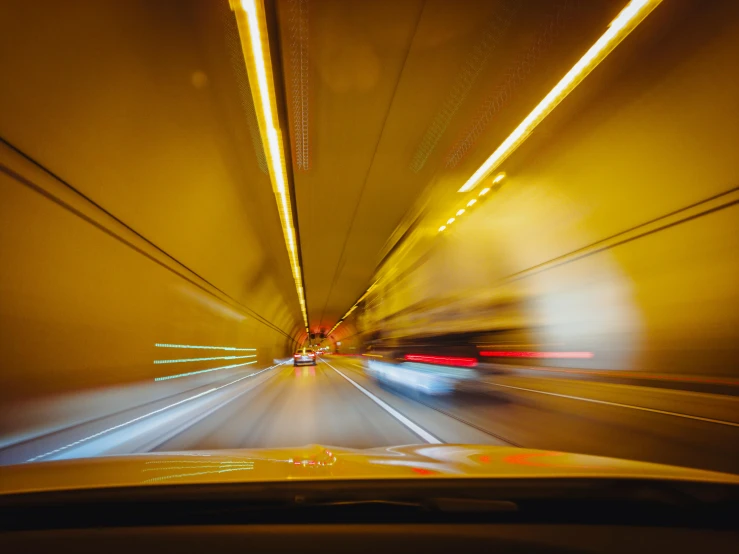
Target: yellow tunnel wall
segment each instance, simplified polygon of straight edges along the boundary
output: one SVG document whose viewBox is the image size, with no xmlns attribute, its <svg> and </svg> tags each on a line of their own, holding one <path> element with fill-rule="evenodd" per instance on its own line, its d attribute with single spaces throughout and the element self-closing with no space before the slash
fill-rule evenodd
<svg viewBox="0 0 739 554">
<path fill-rule="evenodd" d="M 739 375 L 739 155 L 739 76 L 735 67 L 739 38 L 736 17 L 724 17 L 719 9 L 711 21 L 691 22 L 688 34 L 674 33 L 667 38 L 675 44 L 641 53 L 639 40 L 619 51 L 582 84 L 501 168 L 509 174 L 500 189 L 492 191 L 443 233 L 437 234 L 438 223 L 416 234 L 416 245 L 402 248 L 379 271 L 381 285 L 362 312 L 359 325 L 365 333 L 380 330 L 387 338 L 475 331 L 488 334 L 489 350 L 592 351 L 592 359 L 536 360 L 533 364 L 707 375 Z M 472 196 L 457 195 L 462 206 Z M 449 216 L 460 206 L 449 205 Z"/>
</svg>

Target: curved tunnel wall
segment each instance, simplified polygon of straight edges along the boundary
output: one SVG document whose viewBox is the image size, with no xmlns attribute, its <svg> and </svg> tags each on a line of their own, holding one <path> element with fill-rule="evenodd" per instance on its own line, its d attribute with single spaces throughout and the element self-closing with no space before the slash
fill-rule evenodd
<svg viewBox="0 0 739 554">
<path fill-rule="evenodd" d="M 539 359 L 529 364 L 711 375 L 739 375 L 739 191 L 739 159 L 735 152 L 739 139 L 739 85 L 732 53 L 739 52 L 739 31 L 736 27 L 735 5 L 726 5 L 701 21 L 677 22 L 669 34 L 655 33 L 658 42 L 646 46 L 640 40 L 620 50 L 571 96 L 501 168 L 509 174 L 501 189 L 494 190 L 441 236 L 434 229 L 388 261 L 379 274 L 382 285 L 368 304 L 360 322 L 364 331 L 382 330 L 386 337 L 433 336 L 469 332 L 479 333 L 496 350 L 593 352 L 592 359 Z"/>
<path fill-rule="evenodd" d="M 285 355 L 293 348 L 290 335 L 281 331 L 293 324 L 290 312 L 276 303 L 260 305 L 272 318 L 267 321 L 160 251 L 139 236 L 7 148 L 1 148 L 0 155 L 0 243 L 4 273 L 0 285 L 2 371 L 0 375 L 0 390 L 4 400 L 95 386 L 122 383 L 253 361 L 256 368 L 272 364 L 274 358 Z M 214 345 L 256 349 L 252 351 L 227 351 L 157 348 L 154 344 Z M 250 358 L 212 360 L 191 363 L 153 364 L 154 360 L 167 359 L 236 356 L 241 354 Z"/>
<path fill-rule="evenodd" d="M 0 5 L 0 50 L 4 75 L 0 84 L 0 216 L 0 396 L 6 400 L 87 387 L 148 379 L 253 360 L 246 358 L 154 365 L 157 359 L 223 357 L 240 352 L 154 348 L 155 343 L 256 348 L 257 367 L 265 367 L 278 357 L 289 355 L 304 330 L 273 193 L 265 167 L 235 23 L 227 2 L 156 2 L 140 1 L 33 3 L 15 0 Z"/>
</svg>

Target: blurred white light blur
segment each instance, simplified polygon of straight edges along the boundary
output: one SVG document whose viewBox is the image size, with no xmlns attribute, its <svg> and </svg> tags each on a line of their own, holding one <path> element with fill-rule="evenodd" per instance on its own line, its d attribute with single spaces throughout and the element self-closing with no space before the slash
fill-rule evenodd
<svg viewBox="0 0 739 554">
<path fill-rule="evenodd" d="M 452 224 L 455 220 L 455 218 L 451 217 L 453 218 L 449 218 L 446 223 L 448 225 Z"/>
<path fill-rule="evenodd" d="M 479 196 L 483 196 L 487 194 L 491 189 L 488 187 L 480 191 Z"/>
<path fill-rule="evenodd" d="M 465 209 L 461 209 L 456 212 L 456 216 L 460 216 L 465 213 Z"/>
<path fill-rule="evenodd" d="M 446 225 L 443 225 L 439 227 L 438 232 L 442 232 L 443 231 L 447 228 Z"/>
<path fill-rule="evenodd" d="M 534 129 L 624 38 L 659 4 L 662 0 L 632 0 L 611 23 L 606 31 L 577 62 L 481 166 L 473 174 L 457 192 L 466 192 L 476 187 L 484 177 L 492 171 L 510 155 L 528 136 Z"/>
<path fill-rule="evenodd" d="M 215 368 L 190 372 L 169 376 L 160 377 L 154 378 L 154 381 L 161 381 L 179 378 L 188 376 L 216 371 L 226 369 L 234 368 L 253 364 L 257 361 L 251 361 L 242 363 L 223 366 Z"/>
<path fill-rule="evenodd" d="M 474 205 L 477 201 L 476 199 L 472 199 L 467 203 L 467 207 L 470 207 Z"/>
<path fill-rule="evenodd" d="M 157 343 L 153 346 L 163 348 L 173 348 L 196 349 L 209 349 L 214 350 L 237 351 L 256 351 L 256 348 L 242 348 L 238 347 L 218 346 L 187 345 L 175 344 L 171 344 Z"/>
<path fill-rule="evenodd" d="M 199 358 L 181 359 L 159 360 L 154 360 L 153 364 L 161 364 L 180 363 L 201 361 L 220 360 L 242 359 L 249 358 L 253 358 L 257 356 L 253 353 L 252 355 L 234 356 L 210 357 Z"/>
</svg>

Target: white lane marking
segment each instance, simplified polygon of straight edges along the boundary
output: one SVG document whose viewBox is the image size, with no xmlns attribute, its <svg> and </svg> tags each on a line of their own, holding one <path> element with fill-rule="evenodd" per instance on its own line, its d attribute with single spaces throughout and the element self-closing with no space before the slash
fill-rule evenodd
<svg viewBox="0 0 739 554">
<path fill-rule="evenodd" d="M 188 421 L 156 439 L 146 444 L 149 451 L 165 443 L 174 437 L 184 432 L 203 420 L 253 389 L 254 388 L 246 388 L 225 401 L 198 415 L 193 419 Z M 285 363 L 284 362 L 266 369 L 271 369 Z"/>
<path fill-rule="evenodd" d="M 216 371 L 224 369 L 229 369 L 257 363 L 256 361 L 244 362 L 246 363 L 235 364 L 202 370 L 190 372 L 174 375 L 154 378 L 154 381 L 157 382 L 194 375 L 203 373 Z"/>
<path fill-rule="evenodd" d="M 397 420 L 428 443 L 435 444 L 443 444 L 443 442 L 397 411 L 382 400 L 348 377 L 329 363 L 324 358 L 324 362 L 346 380 L 378 405 Z"/>
<path fill-rule="evenodd" d="M 219 386 L 169 405 L 99 432 L 79 440 L 56 449 L 36 456 L 25 461 L 32 462 L 52 455 L 112 431 L 118 429 L 174 407 L 206 395 L 236 383 L 245 379 L 250 378 L 288 362 L 287 360 L 246 376 L 240 378 L 224 385 Z"/>
<path fill-rule="evenodd" d="M 667 411 L 606 401 L 549 392 L 489 382 L 489 385 L 525 391 L 563 398 L 587 402 L 631 409 L 673 416 L 730 426 L 739 427 L 739 423 L 713 419 Z"/>
</svg>

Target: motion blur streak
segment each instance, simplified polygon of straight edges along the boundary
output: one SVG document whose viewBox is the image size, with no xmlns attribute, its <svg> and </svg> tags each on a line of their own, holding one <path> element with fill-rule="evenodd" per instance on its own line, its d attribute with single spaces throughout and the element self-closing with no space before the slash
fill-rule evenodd
<svg viewBox="0 0 739 554">
<path fill-rule="evenodd" d="M 426 363 L 464 367 L 473 367 L 477 365 L 477 360 L 474 358 L 470 358 L 447 356 L 434 356 L 415 354 L 406 354 L 404 359 L 411 361 Z"/>
<path fill-rule="evenodd" d="M 209 349 L 214 350 L 237 351 L 256 351 L 256 348 L 245 348 L 231 347 L 209 346 L 180 345 L 176 344 L 165 344 L 157 343 L 154 347 L 167 348 L 173 348 L 196 349 Z"/>
<path fill-rule="evenodd" d="M 239 367 L 256 363 L 256 361 L 252 361 L 244 363 L 229 365 L 213 368 L 202 370 L 195 371 L 168 376 L 154 378 L 154 381 L 162 381 L 180 378 L 198 374 L 207 373 L 221 370 L 225 369 L 229 369 Z"/>
<path fill-rule="evenodd" d="M 563 359 L 585 359 L 594 357 L 592 352 L 551 352 L 519 351 L 480 351 L 480 356 L 491 357 L 505 357 L 528 358 L 540 358 Z"/>
<path fill-rule="evenodd" d="M 586 398 L 543 391 L 495 383 L 493 386 L 514 389 L 563 398 L 612 406 L 655 413 L 707 422 L 712 423 L 731 426 L 735 427 L 739 427 L 739 423 L 695 416 L 686 414 L 654 409 L 631 405 L 604 401 L 590 398 Z"/>
<path fill-rule="evenodd" d="M 53 455 L 82 443 L 93 439 L 110 432 L 121 428 L 141 420 L 170 409 L 183 403 L 191 401 L 214 392 L 217 389 L 213 388 L 188 398 L 172 404 L 112 427 L 108 428 L 104 430 L 48 452 L 36 456 L 27 460 L 27 462 L 33 462 Z"/>
<path fill-rule="evenodd" d="M 0 464 L 161 451 L 299 447 L 372 449 L 420 443 L 475 444 L 572 452 L 739 472 L 739 93 L 739 2 L 577 1 L 360 1 L 215 0 L 78 2 L 2 0 L 0 15 Z M 435 142 L 419 171 L 408 171 L 430 128 Z M 308 368 L 296 368 L 294 355 L 305 347 L 317 353 Z M 456 166 L 447 164 L 449 150 L 471 135 Z M 568 19 L 556 37 L 541 31 L 563 13 Z M 321 458 L 300 455 L 287 465 L 320 466 Z M 296 19 L 296 8 L 309 10 L 309 19 Z M 556 455 L 528 461 L 556 464 Z M 309 147 L 294 134 L 310 132 Z"/>
<path fill-rule="evenodd" d="M 284 235 L 306 331 L 308 330 L 308 320 L 299 251 L 293 219 L 287 172 L 285 166 L 284 145 L 279 127 L 272 69 L 269 50 L 269 44 L 262 0 L 231 0 L 231 4 L 237 14 L 237 19 L 244 49 L 244 56 L 251 79 L 250 83 L 255 104 L 261 107 L 259 113 L 260 130 L 263 144 L 267 145 L 270 174 L 277 198 Z M 243 13 L 245 18 L 239 16 Z"/>
<path fill-rule="evenodd" d="M 542 120 L 630 33 L 662 0 L 632 0 L 610 25 L 608 29 L 519 125 L 478 169 L 458 191 L 466 192 L 475 188 L 486 175 L 497 168 L 527 137 Z"/>
<path fill-rule="evenodd" d="M 274 368 L 281 364 L 276 365 L 252 374 L 244 376 L 240 378 L 220 386 L 216 387 L 150 412 L 101 431 L 45 453 L 36 456 L 27 460 L 29 462 L 36 461 L 53 455 L 116 430 L 130 425 L 183 404 L 197 399 L 215 392 Z"/>
<path fill-rule="evenodd" d="M 232 359 L 236 359 L 251 358 L 257 355 L 244 355 L 242 356 L 233 356 L 211 357 L 197 358 L 181 359 L 159 360 L 154 360 L 153 364 L 162 364 L 181 363 L 188 362 L 207 361 L 211 360 Z"/>
</svg>

